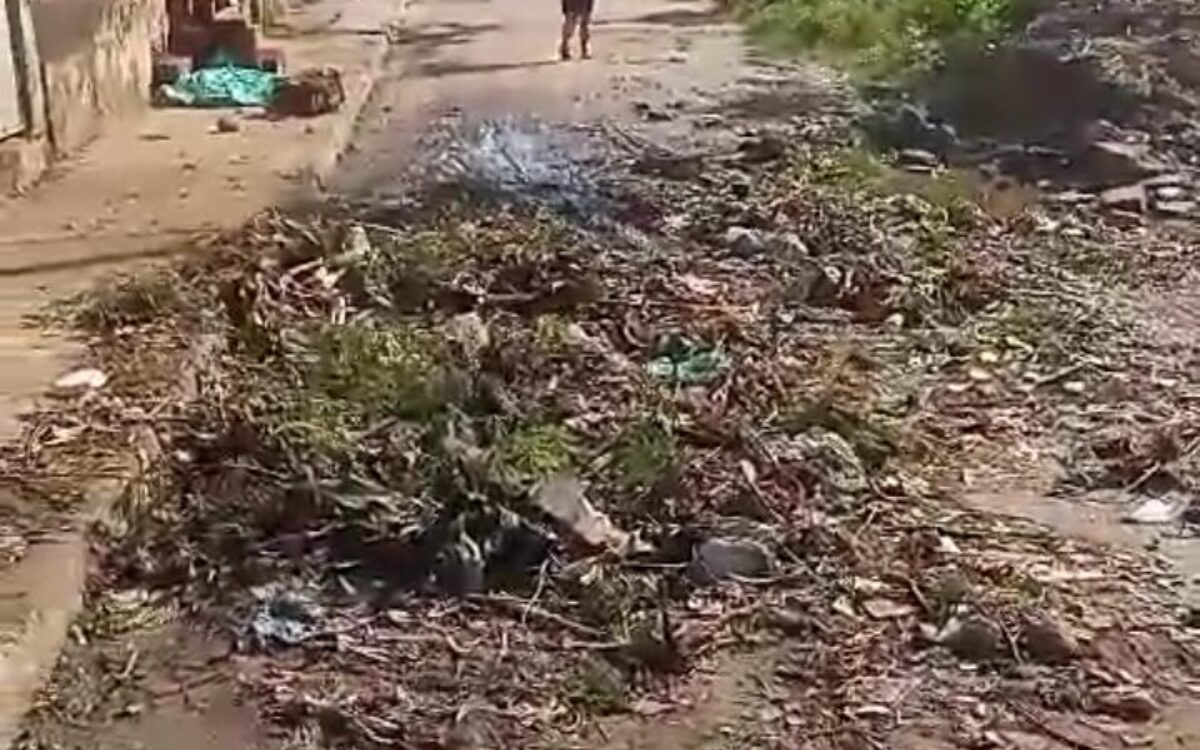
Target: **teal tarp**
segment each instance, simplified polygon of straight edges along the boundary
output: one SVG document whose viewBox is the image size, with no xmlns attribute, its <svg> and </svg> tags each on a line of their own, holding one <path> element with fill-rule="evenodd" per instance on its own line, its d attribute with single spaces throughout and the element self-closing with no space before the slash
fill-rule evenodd
<svg viewBox="0 0 1200 750">
<path fill-rule="evenodd" d="M 203 68 L 183 75 L 173 83 L 163 87 L 163 93 L 168 100 L 178 105 L 196 107 L 269 106 L 274 98 L 283 76 L 254 68 L 223 65 L 216 67 Z"/>
</svg>

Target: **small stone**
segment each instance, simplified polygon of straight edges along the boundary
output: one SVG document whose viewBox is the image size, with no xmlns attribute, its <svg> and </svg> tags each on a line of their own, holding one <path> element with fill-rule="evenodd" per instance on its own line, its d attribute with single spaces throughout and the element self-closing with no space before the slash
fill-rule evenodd
<svg viewBox="0 0 1200 750">
<path fill-rule="evenodd" d="M 1002 640 L 999 630 L 995 625 L 981 618 L 974 618 L 961 622 L 952 620 L 938 636 L 938 643 L 946 648 L 957 657 L 971 662 L 985 662 L 997 658 L 1000 653 Z"/>
<path fill-rule="evenodd" d="M 1099 692 L 1092 695 L 1094 712 L 1104 714 L 1130 723 L 1145 723 L 1151 721 L 1159 711 L 1159 705 L 1146 691 L 1140 690 L 1119 689 Z"/>
<path fill-rule="evenodd" d="M 770 551 L 763 545 L 757 542 L 746 540 L 715 538 L 704 542 L 696 548 L 689 569 L 689 575 L 698 584 L 709 585 L 724 581 L 742 578 L 761 578 L 771 573 L 775 566 L 775 561 Z"/>
<path fill-rule="evenodd" d="M 227 134 L 241 131 L 241 124 L 237 119 L 227 116 L 223 116 L 217 119 L 215 128 L 217 133 Z"/>
<path fill-rule="evenodd" d="M 1073 660 L 1079 655 L 1079 644 L 1073 635 L 1064 625 L 1049 618 L 1037 618 L 1026 622 L 1021 633 L 1020 642 L 1027 653 L 1038 663 L 1050 665 L 1061 665 Z"/>
<path fill-rule="evenodd" d="M 1109 209 L 1142 212 L 1146 209 L 1148 196 L 1145 188 L 1140 184 L 1133 184 L 1104 190 L 1100 195 L 1101 205 Z"/>
</svg>

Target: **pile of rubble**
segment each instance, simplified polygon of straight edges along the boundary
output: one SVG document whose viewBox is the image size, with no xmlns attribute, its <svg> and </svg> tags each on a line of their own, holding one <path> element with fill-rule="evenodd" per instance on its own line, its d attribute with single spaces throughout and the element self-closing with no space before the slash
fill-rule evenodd
<svg viewBox="0 0 1200 750">
<path fill-rule="evenodd" d="M 679 688 L 733 653 L 769 653 L 774 667 L 767 709 L 729 732 L 752 747 L 884 747 L 901 725 L 973 747 L 1032 732 L 1080 747 L 1110 747 L 1196 683 L 1193 639 L 1165 571 L 1147 560 L 1062 539 L 1031 525 L 964 512 L 936 482 L 979 451 L 978 434 L 999 442 L 1058 428 L 1108 367 L 1125 369 L 1138 355 L 1133 331 L 1091 291 L 1106 285 L 1102 266 L 1078 268 L 1106 239 L 1068 223 L 996 222 L 965 205 L 936 205 L 911 195 L 880 194 L 857 180 L 842 150 L 763 133 L 719 160 L 620 140 L 602 171 L 560 170 L 536 144 L 552 137 L 503 125 L 463 141 L 444 165 L 453 182 L 421 186 L 401 203 L 331 206 L 311 216 L 266 215 L 155 281 L 164 297 L 132 281 L 86 301 L 75 318 L 91 328 L 102 371 L 129 372 L 148 340 L 205 342 L 206 364 L 189 399 L 150 405 L 142 386 L 119 375 L 86 408 L 112 425 L 153 408 L 165 457 L 149 502 L 129 506 L 107 540 L 105 585 L 163 595 L 224 632 L 258 666 L 245 683 L 257 705 L 295 735 L 350 747 L 523 746 L 582 740 L 605 714 L 670 712 L 681 703 Z M 1063 717 L 1090 714 L 1085 731 Z M 686 173 L 653 166 L 689 163 Z"/>
</svg>

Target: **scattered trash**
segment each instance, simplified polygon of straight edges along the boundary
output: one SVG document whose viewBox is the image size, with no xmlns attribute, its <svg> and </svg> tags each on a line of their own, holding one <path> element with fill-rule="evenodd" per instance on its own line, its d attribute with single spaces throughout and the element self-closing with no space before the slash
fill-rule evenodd
<svg viewBox="0 0 1200 750">
<path fill-rule="evenodd" d="M 274 643 L 290 646 L 300 645 L 315 634 L 324 610 L 311 594 L 305 591 L 290 588 L 283 584 L 273 584 L 255 589 L 252 593 L 257 603 L 257 607 L 250 623 L 251 631 L 260 645 L 265 646 Z"/>
<path fill-rule="evenodd" d="M 103 371 L 93 368 L 82 368 L 63 375 L 55 381 L 54 387 L 56 391 L 65 394 L 72 394 L 101 389 L 108 383 L 109 378 Z"/>
<path fill-rule="evenodd" d="M 673 342 L 668 351 L 652 360 L 647 366 L 648 374 L 657 379 L 687 386 L 705 385 L 719 378 L 729 367 L 729 359 L 718 349 L 704 347 L 683 342 Z"/>
<path fill-rule="evenodd" d="M 890 620 L 907 618 L 917 613 L 918 609 L 914 605 L 885 598 L 872 598 L 862 602 L 861 606 L 868 616 L 876 620 Z"/>
<path fill-rule="evenodd" d="M 544 482 L 535 493 L 534 503 L 541 509 L 572 532 L 574 537 L 592 549 L 603 549 L 622 554 L 629 548 L 631 536 L 616 527 L 608 516 L 594 508 L 586 498 L 584 485 L 574 477 L 560 474 Z"/>
<path fill-rule="evenodd" d="M 1122 518 L 1125 523 L 1144 525 L 1159 525 L 1177 522 L 1187 509 L 1189 501 L 1185 498 L 1168 497 L 1152 497 L 1141 500 L 1134 509 L 1125 514 Z"/>
<path fill-rule="evenodd" d="M 705 541 L 697 546 L 688 569 L 689 576 L 696 584 L 711 585 L 725 581 L 735 581 L 741 579 L 763 578 L 771 574 L 776 565 L 774 557 L 766 547 L 755 541 L 715 538 Z"/>
<path fill-rule="evenodd" d="M 296 74 L 284 77 L 278 82 L 274 97 L 268 103 L 271 112 L 278 116 L 312 117 L 336 111 L 342 107 L 346 100 L 346 93 L 340 71 L 332 67 L 322 67 L 305 69 Z"/>
<path fill-rule="evenodd" d="M 976 662 L 986 662 L 997 658 L 1001 653 L 1002 637 L 998 628 L 989 621 L 979 618 L 972 618 L 964 621 L 952 620 L 937 634 L 936 641 L 956 656 L 967 661 Z"/>
<path fill-rule="evenodd" d="M 767 240 L 764 232 L 746 227 L 735 226 L 727 229 L 724 238 L 725 246 L 736 255 L 744 257 L 751 257 L 762 253 L 767 247 Z"/>
<path fill-rule="evenodd" d="M 165 103 L 179 106 L 201 107 L 269 106 L 274 99 L 279 89 L 282 76 L 255 68 L 240 67 L 230 64 L 217 65 L 185 73 L 172 83 L 160 86 L 159 93 Z"/>
<path fill-rule="evenodd" d="M 1177 248 L 1145 253 L 1090 201 L 1011 223 L 925 195 L 864 190 L 856 157 L 805 116 L 768 138 L 757 126 L 719 134 L 724 150 L 682 140 L 660 150 L 627 133 L 611 158 L 582 131 L 506 123 L 454 124 L 433 135 L 437 161 L 364 197 L 309 214 L 275 212 L 225 236 L 167 280 L 89 301 L 88 320 L 122 322 L 104 361 L 135 364 L 142 348 L 204 332 L 221 342 L 195 398 L 172 404 L 162 428 L 170 449 L 154 511 L 113 542 L 108 560 L 132 578 L 179 583 L 168 595 L 219 619 L 237 587 L 284 571 L 320 582 L 309 595 L 283 590 L 256 603 L 252 631 L 258 640 L 303 646 L 303 674 L 273 669 L 269 689 L 249 691 L 279 710 L 279 696 L 310 695 L 313 685 L 338 685 L 338 707 L 288 706 L 353 734 L 346 746 L 437 742 L 464 694 L 482 695 L 505 711 L 482 710 L 513 745 L 567 734 L 599 713 L 680 701 L 649 669 L 688 674 L 772 630 L 796 639 L 763 674 L 774 697 L 752 728 L 781 734 L 739 744 L 799 747 L 855 735 L 885 747 L 897 710 L 915 722 L 942 711 L 993 727 L 1016 726 L 1021 701 L 994 701 L 997 685 L 1087 708 L 1084 687 L 1140 679 L 1135 665 L 1101 663 L 1101 648 L 1080 648 L 1075 632 L 1117 637 L 1131 607 L 1157 628 L 1180 624 L 1178 598 L 1140 558 L 1053 537 L 1040 527 L 963 509 L 941 484 L 1042 452 L 1067 433 L 1086 443 L 1098 471 L 1079 473 L 1081 485 L 1160 493 L 1158 483 L 1138 479 L 1150 468 L 1180 464 L 1180 437 L 1145 451 L 1094 443 L 1100 427 L 1131 424 L 1124 406 L 1153 393 L 1147 416 L 1172 415 L 1187 439 L 1186 407 L 1173 400 L 1187 376 L 1138 346 L 1108 302 L 1105 285 Z M 116 432 L 162 405 L 127 389 L 66 403 Z M 960 148 L 950 127 L 920 112 L 923 142 L 904 158 L 933 167 Z M 1099 393 L 1129 359 L 1177 384 L 1131 378 L 1120 398 Z M 319 111 L 326 95 L 312 89 L 296 111 Z M 44 455 L 56 431 L 42 431 L 31 455 Z M 1154 660 L 1182 674 L 1184 657 Z M 1029 614 L 1035 600 L 1057 614 Z"/>
</svg>

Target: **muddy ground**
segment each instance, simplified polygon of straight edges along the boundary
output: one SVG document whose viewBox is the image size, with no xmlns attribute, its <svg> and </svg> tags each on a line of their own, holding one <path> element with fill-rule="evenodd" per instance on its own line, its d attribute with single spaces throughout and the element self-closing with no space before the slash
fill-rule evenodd
<svg viewBox="0 0 1200 750">
<path fill-rule="evenodd" d="M 1188 121 L 1190 80 L 1177 47 L 1191 21 L 1143 3 L 1091 36 L 1102 55 L 1064 60 L 1070 4 L 1032 27 L 1028 46 L 961 67 L 1046 96 L 988 96 L 948 79 L 928 82 L 920 108 L 860 101 L 810 67 L 753 61 L 688 82 L 688 62 L 732 30 L 676 44 L 668 75 L 621 80 L 593 99 L 547 97 L 543 117 L 508 117 L 504 72 L 446 51 L 487 30 L 447 18 L 411 43 L 424 51 L 422 79 L 381 91 L 335 194 L 284 217 L 266 216 L 156 279 L 101 292 L 76 313 L 112 383 L 44 419 L 59 445 L 13 458 L 34 469 L 81 439 L 89 449 L 154 413 L 162 470 L 96 537 L 103 551 L 89 610 L 24 736 L 22 747 L 994 747 L 1039 748 L 1198 747 L 1195 588 L 1196 396 L 1190 156 L 1170 123 Z M 154 341 L 169 361 L 199 340 L 214 348 L 187 395 L 136 356 Z M 1128 50 L 1165 81 L 1139 92 L 1112 63 Z M 711 18 L 684 14 L 628 21 L 687 36 Z M 424 91 L 427 127 L 406 128 L 398 98 Z M 356 363 L 351 354 L 384 365 L 362 384 L 327 362 Z M 495 543 L 498 527 L 535 548 Z M 455 94 L 428 81 L 464 75 Z M 905 135 L 883 154 L 863 146 Z"/>
</svg>

